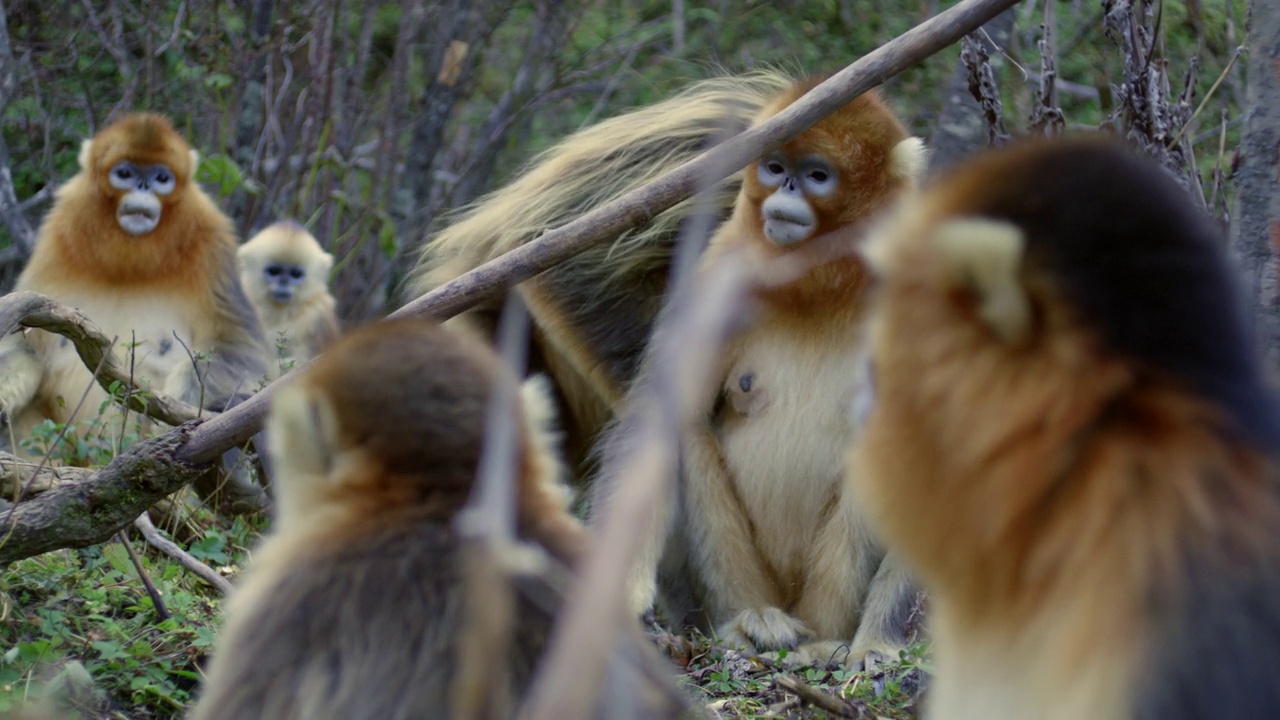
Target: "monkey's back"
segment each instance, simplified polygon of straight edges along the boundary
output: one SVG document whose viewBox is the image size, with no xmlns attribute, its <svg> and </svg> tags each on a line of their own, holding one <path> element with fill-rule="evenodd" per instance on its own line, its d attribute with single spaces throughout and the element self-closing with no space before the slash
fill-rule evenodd
<svg viewBox="0 0 1280 720">
<path fill-rule="evenodd" d="M 386 720 L 447 716 L 455 659 L 455 632 L 461 625 L 461 579 L 456 561 L 458 545 L 447 522 L 424 519 L 411 522 L 380 522 L 378 529 L 351 540 L 311 548 L 288 537 L 273 538 L 259 555 L 258 564 L 233 601 L 218 656 L 214 656 L 206 690 L 192 716 L 194 720 L 261 718 L 311 720 L 364 718 Z M 519 601 L 508 680 L 516 697 L 527 682 L 551 619 L 524 601 Z"/>
</svg>

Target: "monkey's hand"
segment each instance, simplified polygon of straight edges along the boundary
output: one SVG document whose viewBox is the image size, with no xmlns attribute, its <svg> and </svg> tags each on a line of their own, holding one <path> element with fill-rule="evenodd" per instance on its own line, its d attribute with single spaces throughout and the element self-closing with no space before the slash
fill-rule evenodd
<svg viewBox="0 0 1280 720">
<path fill-rule="evenodd" d="M 776 607 L 766 607 L 761 609 L 751 609 L 743 610 L 731 620 L 723 624 L 717 631 L 718 636 L 728 644 L 757 649 L 795 649 L 801 640 L 812 635 L 811 630 L 800 621 Z"/>
<path fill-rule="evenodd" d="M 0 426 L 7 425 L 10 420 L 32 402 L 39 387 L 43 372 L 42 364 L 22 333 L 15 333 L 0 340 Z"/>
</svg>

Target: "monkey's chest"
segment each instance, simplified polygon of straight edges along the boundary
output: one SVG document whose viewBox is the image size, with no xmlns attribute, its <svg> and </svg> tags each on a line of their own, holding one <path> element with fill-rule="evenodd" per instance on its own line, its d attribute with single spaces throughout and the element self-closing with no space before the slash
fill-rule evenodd
<svg viewBox="0 0 1280 720">
<path fill-rule="evenodd" d="M 853 327 L 806 338 L 764 330 L 748 336 L 724 381 L 717 429 L 723 456 L 738 495 L 758 534 L 772 536 L 766 545 L 778 548 L 780 557 L 770 558 L 778 567 L 801 563 L 822 518 L 836 505 L 833 501 L 841 487 L 845 460 L 853 435 L 852 402 L 865 374 L 865 364 L 859 361 L 860 340 Z"/>
<path fill-rule="evenodd" d="M 200 352 L 194 343 L 196 328 L 191 309 L 171 298 L 131 297 L 125 300 L 81 295 L 57 297 L 60 301 L 77 308 L 99 327 L 107 337 L 115 339 L 114 353 L 126 369 L 158 391 L 162 390 L 166 377 L 178 364 L 191 362 L 187 348 L 193 353 Z M 46 333 L 37 333 L 40 337 L 31 339 L 46 361 L 46 377 L 55 390 L 64 394 L 72 385 L 88 383 L 91 376 L 68 339 Z"/>
</svg>

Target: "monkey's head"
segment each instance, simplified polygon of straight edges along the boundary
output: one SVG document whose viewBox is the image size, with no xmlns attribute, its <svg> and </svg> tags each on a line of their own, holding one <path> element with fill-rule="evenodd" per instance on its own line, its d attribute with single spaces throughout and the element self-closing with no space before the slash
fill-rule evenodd
<svg viewBox="0 0 1280 720">
<path fill-rule="evenodd" d="M 279 305 L 307 302 L 325 291 L 333 260 L 332 255 L 323 250 L 315 238 L 304 228 L 296 223 L 287 221 L 275 223 L 265 228 L 238 249 L 241 271 L 241 281 L 254 299 Z"/>
<path fill-rule="evenodd" d="M 922 173 L 925 163 L 925 150 L 920 139 L 912 137 L 874 91 L 863 94 L 745 170 L 742 197 L 759 220 L 762 238 L 775 247 L 789 247 L 869 216 Z M 797 84 L 762 111 L 757 123 L 782 111 L 819 83 L 815 80 Z"/>
<path fill-rule="evenodd" d="M 111 205 L 116 222 L 125 233 L 134 236 L 147 235 L 158 227 L 166 210 L 179 202 L 195 171 L 198 155 L 174 129 L 166 117 L 149 113 L 138 113 L 123 118 L 110 125 L 82 144 L 79 159 L 81 170 L 92 178 L 103 202 Z"/>
<path fill-rule="evenodd" d="M 398 320 L 376 323 L 347 335 L 303 370 L 275 395 L 267 424 L 270 452 L 278 479 L 281 523 L 327 507 L 395 509 L 423 509 L 447 518 L 464 503 L 472 485 L 482 449 L 489 397 L 500 374 L 506 372 L 492 352 L 479 341 L 425 320 Z M 518 398 L 513 400 L 511 412 L 521 412 Z"/>
<path fill-rule="evenodd" d="M 1225 238 L 1184 189 L 1158 165 L 1105 136 L 1083 136 L 1070 139 L 1027 141 L 968 160 L 918 195 L 907 196 L 864 246 L 867 260 L 879 282 L 871 316 L 871 350 L 876 370 L 876 400 L 867 422 L 872 433 L 886 411 L 896 418 L 906 402 L 936 408 L 937 433 L 985 435 L 983 406 L 1001 423 L 1012 422 L 1018 407 L 1036 407 L 1037 432 L 1049 433 L 1055 422 L 1078 422 L 1071 412 L 1096 412 L 1131 387 L 1169 387 L 1189 394 L 1220 410 L 1223 429 L 1269 449 L 1280 448 L 1280 430 L 1241 293 L 1228 260 Z M 1090 396 L 1100 404 L 1094 410 L 1081 410 Z"/>
</svg>

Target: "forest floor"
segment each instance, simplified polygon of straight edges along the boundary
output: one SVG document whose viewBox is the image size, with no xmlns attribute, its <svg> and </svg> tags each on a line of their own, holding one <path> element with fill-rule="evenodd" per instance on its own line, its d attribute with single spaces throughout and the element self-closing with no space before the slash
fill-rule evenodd
<svg viewBox="0 0 1280 720">
<path fill-rule="evenodd" d="M 49 693 L 70 699 L 77 711 L 67 717 L 144 720 L 182 717 L 199 687 L 201 665 L 215 644 L 221 604 L 217 591 L 167 557 L 146 546 L 142 537 L 132 536 L 127 540 L 163 602 L 165 618 L 151 601 L 128 549 L 119 538 L 96 547 L 55 551 L 15 563 L 0 573 L 0 718 L 13 717 L 15 710 Z M 916 644 L 897 659 L 860 673 L 841 668 L 778 668 L 766 660 L 716 646 L 700 635 L 685 637 L 657 631 L 651 635 L 660 648 L 682 670 L 683 684 L 706 706 L 710 718 L 778 718 L 914 718 L 926 675 L 924 644 Z M 211 517 L 187 525 L 177 533 L 191 554 L 231 578 L 242 568 L 265 525 L 260 521 L 215 522 Z"/>
</svg>

